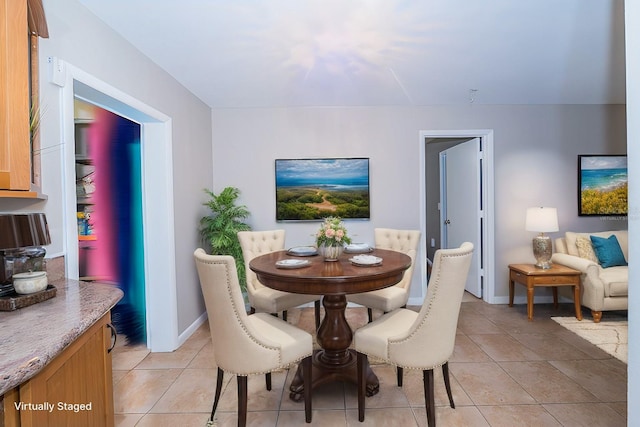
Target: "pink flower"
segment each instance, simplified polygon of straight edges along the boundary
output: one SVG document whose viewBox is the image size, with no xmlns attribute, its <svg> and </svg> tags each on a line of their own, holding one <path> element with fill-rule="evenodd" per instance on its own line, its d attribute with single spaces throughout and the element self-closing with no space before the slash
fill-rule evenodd
<svg viewBox="0 0 640 427">
<path fill-rule="evenodd" d="M 327 238 L 331 238 L 335 235 L 335 231 L 332 229 L 330 228 L 325 231 L 325 235 Z"/>
<path fill-rule="evenodd" d="M 344 230 L 340 229 L 336 231 L 336 236 L 339 240 L 340 239 L 344 236 Z"/>
</svg>

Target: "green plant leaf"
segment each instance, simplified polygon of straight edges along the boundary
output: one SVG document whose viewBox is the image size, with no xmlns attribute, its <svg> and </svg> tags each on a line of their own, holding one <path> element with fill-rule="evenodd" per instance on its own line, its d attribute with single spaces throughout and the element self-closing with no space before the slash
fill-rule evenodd
<svg viewBox="0 0 640 427">
<path fill-rule="evenodd" d="M 242 205 L 238 206 L 236 202 L 240 194 L 239 189 L 232 187 L 226 187 L 218 195 L 208 189 L 203 190 L 210 198 L 202 204 L 207 206 L 211 212 L 208 216 L 201 218 L 199 231 L 203 243 L 208 246 L 211 254 L 218 255 L 230 255 L 234 257 L 239 280 L 242 290 L 246 291 L 246 271 L 241 247 L 237 235 L 238 231 L 248 231 L 252 228 L 242 220 L 248 218 L 250 214 L 246 206 Z"/>
</svg>

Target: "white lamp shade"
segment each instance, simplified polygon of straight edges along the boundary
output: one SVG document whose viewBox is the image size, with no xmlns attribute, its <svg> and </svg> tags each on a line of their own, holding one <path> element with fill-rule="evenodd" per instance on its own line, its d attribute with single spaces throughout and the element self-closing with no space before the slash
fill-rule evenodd
<svg viewBox="0 0 640 427">
<path fill-rule="evenodd" d="M 526 210 L 526 224 L 525 226 L 527 231 L 542 232 L 554 232 L 559 230 L 557 215 L 557 209 L 548 207 L 533 207 Z"/>
</svg>

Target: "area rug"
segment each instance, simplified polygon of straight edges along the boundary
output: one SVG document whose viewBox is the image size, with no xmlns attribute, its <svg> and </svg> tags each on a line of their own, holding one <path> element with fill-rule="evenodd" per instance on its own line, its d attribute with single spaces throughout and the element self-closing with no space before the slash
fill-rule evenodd
<svg viewBox="0 0 640 427">
<path fill-rule="evenodd" d="M 595 323 L 590 319 L 586 318 L 580 322 L 574 317 L 551 317 L 551 319 L 570 331 L 574 333 L 600 348 L 604 351 L 627 364 L 628 344 L 628 322 L 626 318 L 612 318 Z"/>
</svg>

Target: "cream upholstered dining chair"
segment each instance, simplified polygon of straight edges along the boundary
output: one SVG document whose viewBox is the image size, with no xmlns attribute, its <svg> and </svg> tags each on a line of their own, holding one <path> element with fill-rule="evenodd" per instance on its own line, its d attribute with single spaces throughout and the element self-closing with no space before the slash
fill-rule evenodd
<svg viewBox="0 0 640 427">
<path fill-rule="evenodd" d="M 387 249 L 405 253 L 412 258 L 411 266 L 405 272 L 401 281 L 393 286 L 378 290 L 362 293 L 352 294 L 347 296 L 348 301 L 367 307 L 369 323 L 373 318 L 373 313 L 372 309 L 377 309 L 385 313 L 389 312 L 397 308 L 406 307 L 409 296 L 410 288 L 420 236 L 420 231 L 416 230 L 403 230 L 384 228 L 374 228 L 375 248 Z"/>
<path fill-rule="evenodd" d="M 453 352 L 460 307 L 473 253 L 473 244 L 465 242 L 459 248 L 438 250 L 435 254 L 426 297 L 419 312 L 406 309 L 397 309 L 355 331 L 354 341 L 357 354 L 358 384 L 358 402 L 359 420 L 364 421 L 366 381 L 364 377 L 369 355 L 398 367 L 398 386 L 402 385 L 402 368 L 422 370 L 425 395 L 425 402 L 429 427 L 435 427 L 435 415 L 433 369 L 441 365 L 451 408 L 455 408 L 450 387 L 448 361 Z"/>
<path fill-rule="evenodd" d="M 267 389 L 271 391 L 271 372 L 301 361 L 303 372 L 305 412 L 305 422 L 311 423 L 311 357 L 313 349 L 312 338 L 310 334 L 284 321 L 266 313 L 247 314 L 244 307 L 244 301 L 240 290 L 234 258 L 226 255 L 209 255 L 199 248 L 194 252 L 194 256 L 206 307 L 213 344 L 215 362 L 217 366 L 217 382 L 213 407 L 208 426 L 212 425 L 222 389 L 224 372 L 237 375 L 238 395 L 238 426 L 245 426 L 247 413 L 247 376 L 255 374 L 265 374 Z"/>
<path fill-rule="evenodd" d="M 269 231 L 244 231 L 238 232 L 238 238 L 241 246 L 246 269 L 247 292 L 252 314 L 256 311 L 271 313 L 283 312 L 283 319 L 287 321 L 287 310 L 314 301 L 316 330 L 320 326 L 320 302 L 321 296 L 289 293 L 269 288 L 260 283 L 256 275 L 249 267 L 250 261 L 257 256 L 284 249 L 285 241 L 285 230 L 271 230 Z"/>
</svg>

